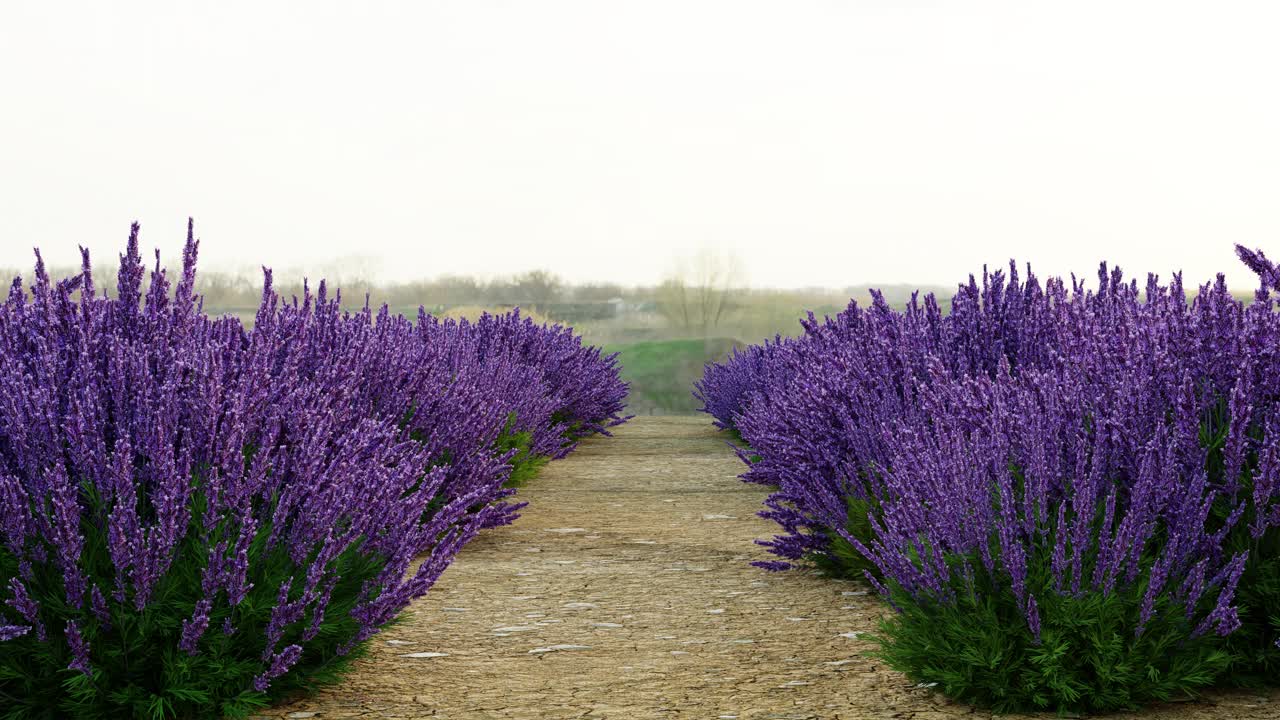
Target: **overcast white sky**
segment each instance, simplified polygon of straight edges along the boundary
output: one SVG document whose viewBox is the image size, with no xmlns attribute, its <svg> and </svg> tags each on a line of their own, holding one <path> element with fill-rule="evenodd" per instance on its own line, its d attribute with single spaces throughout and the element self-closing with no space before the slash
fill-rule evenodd
<svg viewBox="0 0 1280 720">
<path fill-rule="evenodd" d="M 115 257 L 132 219 L 142 221 L 144 242 L 172 254 L 193 214 L 209 265 L 322 266 L 347 257 L 396 280 L 450 273 L 504 274 L 545 266 L 571 279 L 654 283 L 677 256 L 704 246 L 736 248 L 756 286 L 841 286 L 864 282 L 953 283 L 988 261 L 1029 260 L 1043 272 L 1090 272 L 1105 257 L 1133 271 L 1183 269 L 1196 278 L 1223 269 L 1246 285 L 1230 251 L 1234 242 L 1280 249 L 1280 2 L 1041 2 L 798 0 L 510 0 L 308 2 L 81 2 L 5 0 L 0 5 L 0 265 L 29 265 L 31 245 L 66 263 L 84 243 L 102 260 Z"/>
</svg>

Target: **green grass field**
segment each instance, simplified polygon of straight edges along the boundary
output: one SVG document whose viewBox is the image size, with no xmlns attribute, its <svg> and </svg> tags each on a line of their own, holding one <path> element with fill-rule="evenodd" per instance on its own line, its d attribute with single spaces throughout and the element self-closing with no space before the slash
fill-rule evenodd
<svg viewBox="0 0 1280 720">
<path fill-rule="evenodd" d="M 735 347 L 741 346 L 740 342 L 730 338 L 709 338 L 654 341 L 609 346 L 605 347 L 606 352 L 618 352 L 622 368 L 622 378 L 631 384 L 628 412 L 636 414 L 686 414 L 695 412 L 699 404 L 691 394 L 694 381 L 701 378 L 705 362 L 722 360 Z"/>
</svg>

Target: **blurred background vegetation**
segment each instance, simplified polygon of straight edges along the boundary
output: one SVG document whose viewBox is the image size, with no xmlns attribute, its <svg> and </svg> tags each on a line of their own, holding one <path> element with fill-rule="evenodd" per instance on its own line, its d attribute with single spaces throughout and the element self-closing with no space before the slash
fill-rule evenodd
<svg viewBox="0 0 1280 720">
<path fill-rule="evenodd" d="M 395 312 L 415 317 L 420 305 L 434 315 L 474 318 L 484 312 L 502 312 L 518 306 L 539 321 L 571 325 L 590 343 L 620 354 L 624 378 L 631 383 L 631 414 L 685 414 L 695 412 L 698 405 L 690 393 L 706 362 L 722 360 L 734 347 L 801 332 L 799 321 L 809 310 L 820 317 L 842 311 L 852 297 L 863 303 L 869 301 L 869 287 L 778 289 L 748 287 L 733 256 L 703 252 L 674 262 L 672 271 L 656 286 L 626 287 L 615 284 L 569 284 L 549 270 L 534 270 L 514 277 L 486 279 L 448 275 L 404 283 L 379 283 L 357 258 L 309 273 L 313 292 L 319 277 L 327 277 L 330 288 L 340 288 L 343 306 L 358 311 L 368 300 L 374 307 L 386 304 Z M 211 271 L 201 268 L 197 285 L 209 314 L 232 314 L 251 324 L 263 289 L 261 272 Z M 286 296 L 301 296 L 303 271 L 275 270 L 275 286 Z M 115 286 L 115 264 L 102 264 L 93 270 L 98 292 Z M 909 301 L 913 286 L 880 286 L 889 301 L 898 306 Z M 29 285 L 31 269 L 0 268 L 3 278 L 22 276 Z M 954 288 L 925 287 L 948 301 Z M 50 271 L 55 278 L 73 274 L 73 268 L 55 268 Z"/>
</svg>

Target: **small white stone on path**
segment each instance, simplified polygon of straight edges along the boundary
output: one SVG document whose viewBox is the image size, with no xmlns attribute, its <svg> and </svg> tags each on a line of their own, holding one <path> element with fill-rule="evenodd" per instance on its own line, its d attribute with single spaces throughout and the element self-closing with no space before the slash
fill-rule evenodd
<svg viewBox="0 0 1280 720">
<path fill-rule="evenodd" d="M 286 717 L 292 720 L 304 720 L 302 719 L 317 717 L 320 713 L 311 711 L 300 711 L 289 713 Z"/>
<path fill-rule="evenodd" d="M 639 540 L 635 540 L 631 541 L 632 544 L 653 545 L 659 544 L 655 540 L 642 539 Z"/>
<path fill-rule="evenodd" d="M 805 681 L 793 680 L 795 681 L 790 681 L 779 687 L 789 687 L 806 686 L 812 683 Z"/>
<path fill-rule="evenodd" d="M 858 591 L 844 591 L 840 594 L 847 597 L 854 596 L 865 596 L 869 594 L 869 591 L 863 590 Z"/>
<path fill-rule="evenodd" d="M 614 628 L 620 628 L 625 627 L 621 624 L 617 623 L 611 623 L 606 622 L 602 623 L 594 623 L 592 627 L 609 629 Z"/>
<path fill-rule="evenodd" d="M 852 632 L 842 633 L 838 636 L 851 639 L 857 639 L 863 634 L 858 631 L 850 631 Z"/>
<path fill-rule="evenodd" d="M 793 622 L 798 622 L 810 620 L 810 618 L 800 617 L 787 617 L 786 620 Z"/>
<path fill-rule="evenodd" d="M 689 653 L 685 651 L 671 651 L 670 655 L 676 656 L 689 655 Z"/>
<path fill-rule="evenodd" d="M 493 629 L 493 632 L 500 633 L 513 633 L 530 631 L 536 629 L 536 626 L 513 625 L 514 626 L 505 626 Z"/>
<path fill-rule="evenodd" d="M 563 605 L 564 608 L 569 609 L 593 609 L 598 608 L 598 605 L 590 602 L 571 602 Z"/>
<path fill-rule="evenodd" d="M 419 659 L 432 658 L 447 657 L 449 653 L 429 652 L 416 652 L 402 655 L 399 657 Z"/>
<path fill-rule="evenodd" d="M 756 642 L 752 639 L 736 639 L 731 641 L 732 643 L 737 644 L 753 644 Z"/>
<path fill-rule="evenodd" d="M 726 611 L 723 609 L 712 609 L 707 611 L 708 614 L 722 614 Z"/>
<path fill-rule="evenodd" d="M 661 635 L 655 637 L 655 639 L 664 640 L 671 640 L 676 639 L 677 636 Z"/>
<path fill-rule="evenodd" d="M 524 617 L 531 618 L 541 618 L 545 617 L 545 613 L 527 613 Z"/>
<path fill-rule="evenodd" d="M 737 519 L 737 517 L 729 515 L 721 514 L 707 514 L 702 516 L 702 520 L 716 520 Z"/>
<path fill-rule="evenodd" d="M 541 552 L 541 549 L 536 547 L 530 547 L 532 548 L 527 548 L 523 551 L 530 553 L 537 553 Z"/>
<path fill-rule="evenodd" d="M 553 528 L 545 529 L 545 532 L 564 534 L 586 532 L 586 528 L 570 527 L 566 527 L 562 528 Z"/>
<path fill-rule="evenodd" d="M 545 647 L 535 648 L 529 651 L 529 654 L 541 654 L 560 651 L 585 650 L 591 649 L 591 646 L 570 644 L 558 644 Z"/>
<path fill-rule="evenodd" d="M 754 581 L 751 583 L 751 587 L 764 587 L 768 586 L 768 583 L 764 581 Z"/>
<path fill-rule="evenodd" d="M 411 641 L 397 640 L 386 640 L 387 644 L 392 646 L 396 646 L 411 645 L 416 643 Z"/>
<path fill-rule="evenodd" d="M 534 595 L 522 595 L 520 596 L 512 596 L 510 599 L 518 601 L 522 601 L 536 599 L 540 596 Z"/>
<path fill-rule="evenodd" d="M 855 662 L 850 659 L 845 659 L 843 660 L 826 662 L 823 664 L 830 666 L 840 666 Z"/>
</svg>

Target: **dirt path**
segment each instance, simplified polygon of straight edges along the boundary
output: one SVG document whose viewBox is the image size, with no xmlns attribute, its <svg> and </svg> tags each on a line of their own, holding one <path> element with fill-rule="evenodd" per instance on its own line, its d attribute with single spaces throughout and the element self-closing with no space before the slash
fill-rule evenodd
<svg viewBox="0 0 1280 720">
<path fill-rule="evenodd" d="M 259 717 L 329 720 L 341 718 L 699 718 L 732 720 L 991 717 L 911 684 L 866 654 L 874 645 L 856 635 L 872 631 L 883 606 L 860 585 L 798 572 L 770 574 L 747 565 L 768 555 L 751 541 L 771 535 L 773 525 L 755 516 L 765 492 L 735 479 L 742 466 L 703 418 L 636 418 L 612 438 L 587 442 L 568 459 L 552 464 L 520 494 L 531 503 L 515 526 L 489 531 L 467 547 L 434 589 L 411 608 L 406 622 L 376 637 L 371 653 L 343 683 Z M 1140 718 L 1280 718 L 1280 694 L 1218 696 L 1206 701 L 1147 710 Z"/>
</svg>

